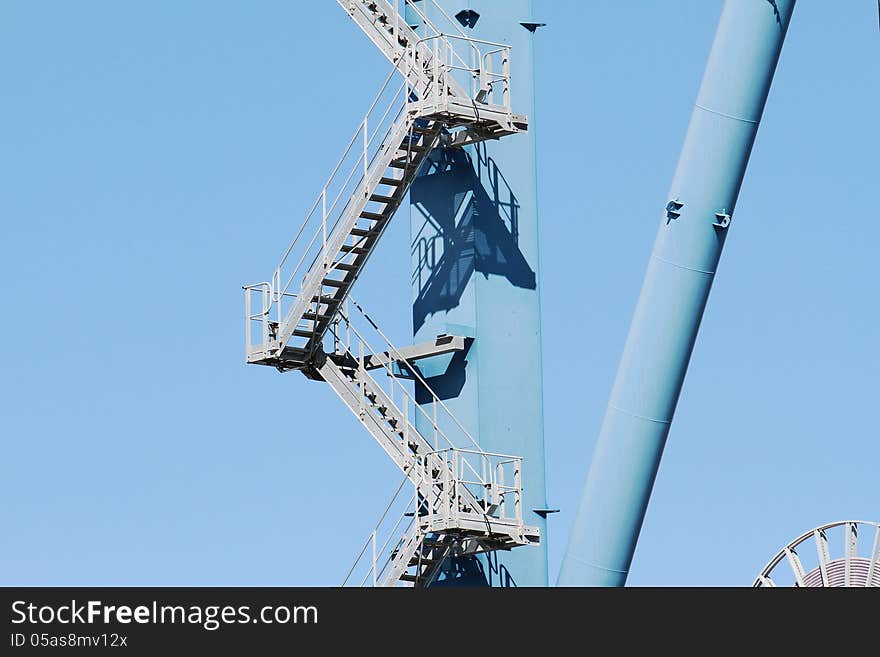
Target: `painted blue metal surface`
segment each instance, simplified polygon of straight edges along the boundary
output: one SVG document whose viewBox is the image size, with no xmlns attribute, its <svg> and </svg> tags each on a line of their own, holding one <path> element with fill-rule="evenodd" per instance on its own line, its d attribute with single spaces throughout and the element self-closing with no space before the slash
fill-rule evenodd
<svg viewBox="0 0 880 657">
<path fill-rule="evenodd" d="M 434 585 L 547 586 L 546 520 L 532 510 L 546 508 L 544 461 L 538 249 L 532 47 L 535 35 L 519 23 L 531 19 L 531 0 L 438 0 L 450 17 L 468 9 L 478 15 L 463 14 L 462 30 L 476 38 L 511 44 L 512 110 L 530 116 L 530 132 L 464 149 L 438 149 L 431 155 L 431 161 L 411 188 L 411 209 L 414 341 L 418 344 L 444 332 L 473 338 L 467 351 L 456 355 L 439 371 L 425 372 L 429 383 L 487 451 L 523 456 L 524 522 L 540 528 L 543 544 L 456 563 L 454 570 Z M 432 19 L 430 3 L 418 3 Z"/>
<path fill-rule="evenodd" d="M 796 0 L 726 0 L 722 15 L 641 291 L 557 584 L 575 586 L 621 586 L 625 583 L 669 429 L 730 222 Z"/>
</svg>

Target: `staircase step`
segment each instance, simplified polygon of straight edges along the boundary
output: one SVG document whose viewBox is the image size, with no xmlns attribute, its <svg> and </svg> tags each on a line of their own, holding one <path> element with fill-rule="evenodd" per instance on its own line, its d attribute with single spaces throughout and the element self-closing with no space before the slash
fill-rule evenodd
<svg viewBox="0 0 880 657">
<path fill-rule="evenodd" d="M 402 581 L 417 583 L 423 581 L 424 578 L 416 575 L 411 575 L 405 572 L 400 578 L 401 582 Z"/>
<path fill-rule="evenodd" d="M 316 296 L 312 297 L 312 303 L 317 303 L 325 305 L 335 305 L 340 303 L 340 299 L 333 297 L 326 296 L 322 295 L 323 296 Z"/>
<path fill-rule="evenodd" d="M 431 149 L 427 146 L 423 146 L 406 142 L 404 142 L 400 145 L 399 150 L 405 152 L 409 151 L 416 152 L 424 152 Z"/>
<path fill-rule="evenodd" d="M 376 202 L 388 204 L 395 203 L 397 199 L 394 197 L 381 195 L 377 194 L 370 195 L 370 200 Z"/>
<path fill-rule="evenodd" d="M 347 253 L 366 254 L 369 252 L 369 249 L 363 247 L 350 245 L 343 245 L 340 250 Z"/>
<path fill-rule="evenodd" d="M 428 566 L 433 565 L 441 561 L 437 559 L 423 558 L 419 561 L 418 557 L 413 557 L 409 563 L 409 566 Z"/>
<path fill-rule="evenodd" d="M 380 184 L 398 187 L 405 183 L 402 179 L 400 179 L 386 177 L 382 177 L 380 180 Z"/>
<path fill-rule="evenodd" d="M 302 315 L 303 319 L 322 322 L 323 321 L 328 321 L 332 319 L 332 315 L 318 314 L 311 312 L 307 312 Z"/>
<path fill-rule="evenodd" d="M 387 215 L 381 213 L 377 213 L 366 211 L 362 211 L 359 216 L 363 218 L 369 219 L 375 221 L 383 220 L 387 218 Z"/>
<path fill-rule="evenodd" d="M 371 237 L 378 236 L 378 231 L 374 229 L 367 230 L 365 229 L 354 228 L 350 231 L 350 235 L 360 237 Z"/>
<path fill-rule="evenodd" d="M 297 337 L 301 337 L 310 338 L 314 336 L 314 332 L 310 330 L 298 329 L 294 329 L 293 335 Z"/>
<path fill-rule="evenodd" d="M 342 280 L 335 280 L 326 278 L 322 280 L 322 285 L 330 287 L 343 288 L 348 287 L 351 283 L 350 281 Z"/>
<path fill-rule="evenodd" d="M 416 165 L 410 159 L 409 161 L 405 160 L 392 160 L 390 164 L 391 167 L 401 169 L 410 169 L 415 168 Z"/>
<path fill-rule="evenodd" d="M 340 263 L 334 263 L 333 266 L 334 269 L 344 271 L 357 271 L 361 268 L 357 265 L 346 263 L 338 262 Z"/>
</svg>

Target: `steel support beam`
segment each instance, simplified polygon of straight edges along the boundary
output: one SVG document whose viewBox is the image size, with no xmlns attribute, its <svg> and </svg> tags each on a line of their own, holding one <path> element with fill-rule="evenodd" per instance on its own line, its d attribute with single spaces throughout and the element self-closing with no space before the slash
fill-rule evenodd
<svg viewBox="0 0 880 657">
<path fill-rule="evenodd" d="M 727 0 L 724 8 L 646 274 L 558 580 L 559 585 L 621 586 L 625 583 L 681 388 L 784 40 L 796 0 Z"/>
</svg>

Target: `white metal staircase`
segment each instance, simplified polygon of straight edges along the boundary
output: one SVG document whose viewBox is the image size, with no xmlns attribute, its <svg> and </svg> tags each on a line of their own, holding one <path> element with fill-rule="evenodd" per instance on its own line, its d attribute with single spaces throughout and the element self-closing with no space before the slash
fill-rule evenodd
<svg viewBox="0 0 880 657">
<path fill-rule="evenodd" d="M 412 492 L 393 526 L 387 530 L 386 518 L 395 519 L 386 510 L 368 542 L 374 547 L 384 534 L 384 541 L 369 561 L 361 561 L 367 550 L 363 550 L 353 570 L 368 565 L 362 579 L 385 586 L 407 581 L 422 586 L 432 582 L 445 557 L 452 553 L 462 555 L 539 543 L 538 529 L 524 525 L 521 504 L 521 458 L 484 452 L 444 403 L 440 400 L 404 353 L 394 347 L 375 324 L 363 313 L 360 329 L 352 320 L 363 310 L 352 300 L 337 315 L 330 330 L 328 345 L 333 349 L 316 363 L 317 370 L 403 472 Z M 413 380 L 423 393 L 420 405 L 406 385 Z M 394 507 L 405 486 L 400 486 L 390 506 Z M 373 337 L 367 337 L 367 326 L 372 328 Z"/>
<path fill-rule="evenodd" d="M 526 131 L 527 119 L 510 111 L 510 47 L 471 38 L 432 0 L 411 4 L 402 0 L 336 0 L 394 66 L 268 282 L 245 286 L 247 362 L 301 371 L 311 378 L 327 381 L 405 474 L 412 489 L 411 503 L 387 539 L 381 564 L 373 554 L 368 583 L 390 585 L 405 581 L 420 586 L 432 583 L 446 556 L 504 549 L 539 541 L 537 530 L 523 526 L 519 459 L 485 453 L 420 377 L 409 356 L 393 347 L 366 317 L 381 338 L 383 351 L 371 351 L 364 336 L 352 322 L 347 301 L 351 289 L 430 152 L 438 146 L 456 147 Z M 419 386 L 432 399 L 433 417 L 409 393 L 407 385 Z M 439 339 L 425 354 L 443 353 L 451 348 Z M 408 6 L 419 25 L 409 26 L 399 11 Z M 384 387 L 368 372 L 383 369 Z M 374 551 L 381 523 L 371 537 Z M 398 87 L 392 82 L 398 75 L 403 78 Z M 423 10 L 430 5 L 432 21 Z"/>
</svg>

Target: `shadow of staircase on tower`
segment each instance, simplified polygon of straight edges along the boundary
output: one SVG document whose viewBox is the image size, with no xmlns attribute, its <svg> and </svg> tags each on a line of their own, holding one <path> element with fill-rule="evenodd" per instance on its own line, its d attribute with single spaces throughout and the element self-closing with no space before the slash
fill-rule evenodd
<svg viewBox="0 0 880 657">
<path fill-rule="evenodd" d="M 492 158 L 487 155 L 485 145 L 481 144 L 476 147 L 477 162 L 463 149 L 437 148 L 430 156 L 425 168 L 410 188 L 413 208 L 413 286 L 417 294 L 413 304 L 413 328 L 418 331 L 430 315 L 456 308 L 474 272 L 479 272 L 487 278 L 492 275 L 505 277 L 514 287 L 536 290 L 536 274 L 518 247 L 518 224 L 519 202 Z"/>
</svg>

